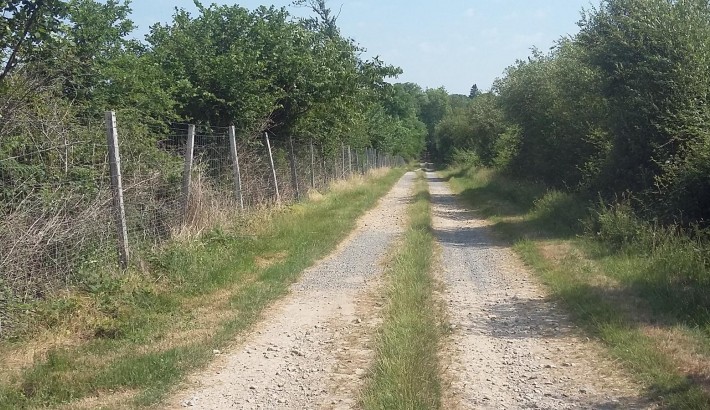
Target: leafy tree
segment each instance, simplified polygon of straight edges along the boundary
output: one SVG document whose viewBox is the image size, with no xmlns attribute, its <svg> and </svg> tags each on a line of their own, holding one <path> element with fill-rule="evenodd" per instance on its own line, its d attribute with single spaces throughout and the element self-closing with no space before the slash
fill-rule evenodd
<svg viewBox="0 0 710 410">
<path fill-rule="evenodd" d="M 707 1 L 695 0 L 670 1 L 664 0 L 610 0 L 602 3 L 599 9 L 588 12 L 581 24 L 582 29 L 577 40 L 586 51 L 588 63 L 603 73 L 602 94 L 608 99 L 610 107 L 610 129 L 613 141 L 609 162 L 605 170 L 605 182 L 618 191 L 629 189 L 650 194 L 646 201 L 648 207 L 668 219 L 705 220 L 710 217 L 710 181 L 701 175 L 707 171 L 710 154 L 710 133 L 706 127 L 710 118 L 707 91 L 710 87 L 710 53 L 707 48 L 707 40 L 710 36 L 710 6 Z"/>
<path fill-rule="evenodd" d="M 66 5 L 64 1 L 56 0 L 9 0 L 0 3 L 0 83 L 20 63 L 32 58 L 36 49 L 45 43 L 51 40 L 51 34 L 58 30 L 62 19 L 66 14 Z"/>
<path fill-rule="evenodd" d="M 425 92 L 425 98 L 421 108 L 420 118 L 427 128 L 427 149 L 434 159 L 438 161 L 443 161 L 446 156 L 447 146 L 445 142 L 437 140 L 436 135 L 436 126 L 451 109 L 450 102 L 448 94 L 444 88 L 428 89 Z"/>
<path fill-rule="evenodd" d="M 497 156 L 496 145 L 500 135 L 505 132 L 507 126 L 503 112 L 499 105 L 497 96 L 491 93 L 486 93 L 473 100 L 466 98 L 467 105 L 458 105 L 448 112 L 436 127 L 435 138 L 440 145 L 438 151 L 444 160 L 451 160 L 457 149 L 473 153 L 480 164 L 489 166 L 493 165 Z"/>
<path fill-rule="evenodd" d="M 311 30 L 323 32 L 328 38 L 335 39 L 340 37 L 340 32 L 337 26 L 337 21 L 339 14 L 334 16 L 331 9 L 327 5 L 327 0 L 296 0 L 292 3 L 297 6 L 307 6 L 315 13 L 316 17 L 309 17 L 302 20 L 305 26 Z"/>
<path fill-rule="evenodd" d="M 517 153 L 509 162 L 510 170 L 521 176 L 539 180 L 558 186 L 574 187 L 588 182 L 597 176 L 584 171 L 586 166 L 604 157 L 602 138 L 606 135 L 604 125 L 606 115 L 605 102 L 599 95 L 598 74 L 583 63 L 581 50 L 572 42 L 562 41 L 557 48 L 547 55 L 535 51 L 533 56 L 526 61 L 520 61 L 506 70 L 506 76 L 495 83 L 494 89 L 500 96 L 500 102 L 509 122 L 518 126 L 520 135 Z"/>
</svg>

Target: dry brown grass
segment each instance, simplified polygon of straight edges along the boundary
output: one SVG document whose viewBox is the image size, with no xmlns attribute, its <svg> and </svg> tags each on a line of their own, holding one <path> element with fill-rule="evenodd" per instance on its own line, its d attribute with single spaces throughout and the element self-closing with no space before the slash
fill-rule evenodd
<svg viewBox="0 0 710 410">
<path fill-rule="evenodd" d="M 322 193 L 315 189 L 309 189 L 307 193 L 308 200 L 312 202 L 318 202 L 322 201 L 325 197 Z"/>
<path fill-rule="evenodd" d="M 138 394 L 139 390 L 123 390 L 119 391 L 101 391 L 97 394 L 93 396 L 84 398 L 56 408 L 58 410 L 82 410 L 107 409 L 120 410 L 133 408 L 129 404 Z"/>
<path fill-rule="evenodd" d="M 194 240 L 204 233 L 218 227 L 225 228 L 233 226 L 244 214 L 235 198 L 218 191 L 211 185 L 202 172 L 195 172 L 192 181 L 186 215 L 182 224 L 173 227 L 171 235 L 173 239 L 183 242 L 188 242 Z"/>
<path fill-rule="evenodd" d="M 140 353 L 147 353 L 163 351 L 209 340 L 220 330 L 220 325 L 239 314 L 230 304 L 230 298 L 237 293 L 244 287 L 256 280 L 256 274 L 252 274 L 231 287 L 214 292 L 210 294 L 192 298 L 184 304 L 183 310 L 191 313 L 190 317 L 180 323 L 176 323 L 156 341 L 149 345 L 141 346 Z"/>
<path fill-rule="evenodd" d="M 689 334 L 688 330 L 680 327 L 665 327 L 650 325 L 646 325 L 642 327 L 642 333 L 654 341 L 655 347 L 658 349 L 675 364 L 678 372 L 686 376 L 710 394 L 710 357 L 702 350 L 707 350 L 698 345 L 698 341 Z"/>
<path fill-rule="evenodd" d="M 282 262 L 286 260 L 288 256 L 288 252 L 280 252 L 272 254 L 258 256 L 255 261 L 256 266 L 260 268 L 260 269 L 264 269 Z"/>
</svg>

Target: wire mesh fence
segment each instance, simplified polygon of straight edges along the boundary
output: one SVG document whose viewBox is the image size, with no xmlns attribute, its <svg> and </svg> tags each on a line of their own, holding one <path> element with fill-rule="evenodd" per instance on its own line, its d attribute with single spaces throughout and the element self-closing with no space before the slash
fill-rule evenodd
<svg viewBox="0 0 710 410">
<path fill-rule="evenodd" d="M 44 297 L 49 292 L 72 285 L 80 272 L 114 271 L 119 262 L 116 249 L 121 247 L 120 228 L 116 216 L 124 214 L 127 255 L 137 255 L 186 232 L 194 235 L 226 222 L 250 210 L 298 200 L 311 189 L 322 190 L 334 181 L 381 167 L 404 164 L 402 159 L 381 154 L 370 148 L 356 149 L 343 144 L 319 144 L 309 139 L 277 137 L 269 134 L 240 136 L 228 128 L 175 124 L 169 127 L 143 125 L 129 119 L 117 122 L 123 204 L 122 213 L 116 208 L 116 187 L 112 185 L 109 128 L 103 119 L 89 118 L 67 126 L 60 117 L 56 123 L 46 123 L 41 126 L 11 129 L 16 138 L 3 138 L 0 162 L 0 322 L 6 326 L 9 302 L 24 302 Z M 126 263 L 138 263 L 141 258 L 128 256 Z M 194 148 L 189 150 L 191 128 L 194 132 Z"/>
</svg>

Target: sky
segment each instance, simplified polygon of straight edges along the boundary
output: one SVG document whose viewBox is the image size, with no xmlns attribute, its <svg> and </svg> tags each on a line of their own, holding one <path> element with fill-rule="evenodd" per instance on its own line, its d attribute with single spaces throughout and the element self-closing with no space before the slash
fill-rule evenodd
<svg viewBox="0 0 710 410">
<path fill-rule="evenodd" d="M 402 68 L 404 73 L 394 81 L 416 83 L 425 88 L 444 87 L 449 93 L 468 94 L 474 83 L 482 90 L 488 90 L 496 78 L 502 76 L 505 68 L 530 55 L 532 46 L 544 51 L 549 50 L 559 38 L 576 34 L 582 9 L 598 3 L 585 0 L 329 0 L 328 5 L 335 11 L 340 10 L 338 22 L 342 35 L 353 39 L 366 50 L 364 58 L 378 56 L 385 62 Z M 169 23 L 176 7 L 183 8 L 196 15 L 197 11 L 192 0 L 132 0 L 133 14 L 131 18 L 138 27 L 134 35 L 142 39 L 152 24 L 158 22 Z M 251 10 L 263 4 L 287 8 L 292 14 L 301 16 L 309 14 L 307 9 L 290 6 L 293 0 L 244 0 L 240 1 L 202 0 L 203 4 L 236 4 Z"/>
</svg>

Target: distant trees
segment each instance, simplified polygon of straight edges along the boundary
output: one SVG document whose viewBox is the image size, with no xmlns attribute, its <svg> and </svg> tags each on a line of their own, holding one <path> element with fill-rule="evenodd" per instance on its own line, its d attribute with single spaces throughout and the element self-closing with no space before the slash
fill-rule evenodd
<svg viewBox="0 0 710 410">
<path fill-rule="evenodd" d="M 572 38 L 562 39 L 550 53 L 534 51 L 532 56 L 511 66 L 494 85 L 492 93 L 476 96 L 463 108 L 450 110 L 438 125 L 430 147 L 439 159 L 450 160 L 455 149 L 471 151 L 482 164 L 496 165 L 517 176 L 541 181 L 554 186 L 587 192 L 600 192 L 611 199 L 620 194 L 633 196 L 638 210 L 650 218 L 687 223 L 707 223 L 710 218 L 710 125 L 710 53 L 706 45 L 710 34 L 710 4 L 700 0 L 605 0 L 599 8 L 588 11 L 581 20 L 581 32 Z"/>
<path fill-rule="evenodd" d="M 470 90 L 468 97 L 472 99 L 476 97 L 481 94 L 481 92 L 478 88 L 477 84 L 473 84 L 473 85 Z"/>
</svg>

